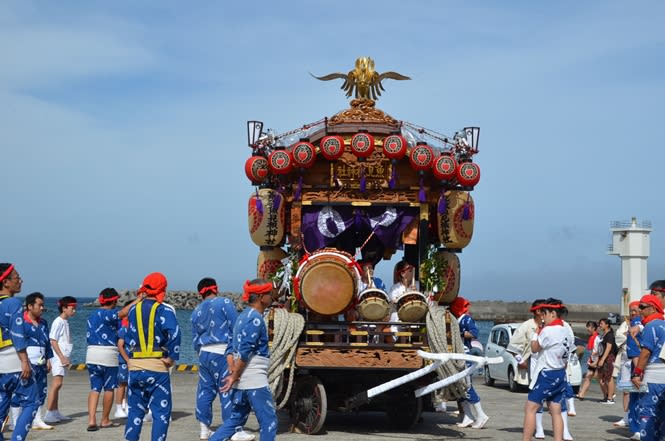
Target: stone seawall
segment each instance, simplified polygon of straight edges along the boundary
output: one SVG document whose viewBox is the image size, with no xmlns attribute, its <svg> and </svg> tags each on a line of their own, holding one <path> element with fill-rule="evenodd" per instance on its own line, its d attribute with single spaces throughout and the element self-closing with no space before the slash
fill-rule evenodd
<svg viewBox="0 0 665 441">
<path fill-rule="evenodd" d="M 192 310 L 201 302 L 201 297 L 197 292 L 189 291 L 167 291 L 165 302 L 173 306 L 177 309 Z M 137 295 L 137 290 L 123 290 L 119 292 L 120 297 L 117 303 L 118 307 L 122 307 L 128 302 L 135 300 Z M 232 300 L 236 306 L 236 310 L 242 310 L 243 304 L 240 293 L 225 292 L 217 294 L 221 297 L 226 297 Z M 98 299 L 90 305 L 93 306 L 99 306 Z"/>
<path fill-rule="evenodd" d="M 514 302 L 492 301 L 472 301 L 470 311 L 475 320 L 491 320 L 497 323 L 520 322 L 529 319 L 532 315 L 529 311 L 532 302 Z M 603 317 L 608 317 L 609 313 L 618 314 L 620 313 L 619 303 L 615 304 L 567 304 L 569 310 L 568 319 L 569 322 L 585 322 L 590 320 L 597 321 Z"/>
</svg>

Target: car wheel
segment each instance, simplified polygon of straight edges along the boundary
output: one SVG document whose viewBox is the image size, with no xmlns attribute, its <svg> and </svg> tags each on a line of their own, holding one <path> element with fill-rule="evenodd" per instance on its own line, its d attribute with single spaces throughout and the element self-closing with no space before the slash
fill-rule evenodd
<svg viewBox="0 0 665 441">
<path fill-rule="evenodd" d="M 509 389 L 512 392 L 517 392 L 519 389 L 519 385 L 515 380 L 515 375 L 512 367 L 509 367 L 507 377 Z"/>
<path fill-rule="evenodd" d="M 488 366 L 485 366 L 484 373 L 484 381 L 485 385 L 489 386 L 493 386 L 495 382 L 495 381 L 492 377 L 491 379 L 489 368 Z"/>
</svg>

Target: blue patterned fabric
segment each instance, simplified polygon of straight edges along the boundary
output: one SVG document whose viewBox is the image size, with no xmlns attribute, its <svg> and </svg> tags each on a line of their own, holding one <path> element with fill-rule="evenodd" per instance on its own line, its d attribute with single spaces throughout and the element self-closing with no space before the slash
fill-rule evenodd
<svg viewBox="0 0 665 441">
<path fill-rule="evenodd" d="M 223 385 L 223 380 L 228 374 L 228 364 L 225 355 L 203 351 L 199 357 L 200 362 L 199 367 L 199 379 L 197 387 L 196 402 L 196 419 L 210 427 L 213 420 L 212 403 L 218 395 L 220 396 L 222 421 L 226 421 L 230 416 L 231 411 L 230 392 L 223 393 L 219 392 L 219 388 Z"/>
<path fill-rule="evenodd" d="M 22 410 L 16 423 L 11 439 L 13 441 L 26 440 L 29 431 L 32 425 L 33 420 L 39 406 L 38 392 L 35 381 L 34 375 L 26 380 L 20 379 L 20 372 L 12 373 L 0 374 L 0 412 L 1 422 L 7 416 L 11 401 L 23 409 Z M 0 441 L 4 441 L 2 434 L 0 434 Z"/>
<path fill-rule="evenodd" d="M 150 410 L 153 418 L 150 441 L 166 441 L 172 409 L 172 396 L 169 373 L 140 370 L 141 371 L 131 371 L 128 387 L 128 415 L 125 428 L 125 439 L 131 441 L 138 441 L 141 433 L 144 415 Z"/>
<path fill-rule="evenodd" d="M 639 332 L 636 337 L 632 337 L 628 332 L 626 347 L 626 351 L 627 357 L 631 359 L 639 356 L 641 350 L 639 341 L 641 337 L 641 332 Z M 631 318 L 630 327 L 637 326 L 641 326 L 641 319 L 639 316 L 632 319 Z"/>
<path fill-rule="evenodd" d="M 660 384 L 648 383 L 648 392 L 639 394 L 639 399 L 636 411 L 639 417 L 641 441 L 662 441 L 665 437 L 665 384 Z"/>
<path fill-rule="evenodd" d="M 5 298 L 0 301 L 0 328 L 2 331 L 3 339 L 10 338 L 14 347 L 19 351 L 25 350 L 28 345 L 23 332 L 23 308 L 21 300 L 15 297 L 8 297 L 10 298 Z"/>
<path fill-rule="evenodd" d="M 272 441 L 276 439 L 278 424 L 272 393 L 268 387 L 244 390 L 234 389 L 231 390 L 231 400 L 233 405 L 233 409 L 230 416 L 224 423 L 209 439 L 209 441 L 228 441 L 237 430 L 241 430 L 246 423 L 251 409 L 255 412 L 260 428 L 259 437 L 261 441 Z"/>
<path fill-rule="evenodd" d="M 236 321 L 233 332 L 233 338 L 231 351 L 243 361 L 247 362 L 252 355 L 258 355 L 269 358 L 270 354 L 268 343 L 268 336 L 267 327 L 264 318 L 259 312 L 249 306 L 239 315 Z"/>
<path fill-rule="evenodd" d="M 194 349 L 198 354 L 202 345 L 217 344 L 227 344 L 231 341 L 233 326 L 238 315 L 233 303 L 230 299 L 222 297 L 215 297 L 210 299 L 206 299 L 193 310 L 191 318 L 192 332 L 192 337 Z"/>
<path fill-rule="evenodd" d="M 541 370 L 533 388 L 528 395 L 528 399 L 529 401 L 542 404 L 544 401 L 551 402 L 560 403 L 564 400 L 565 394 L 565 390 L 567 383 L 565 369 L 557 369 L 553 370 Z"/>
<path fill-rule="evenodd" d="M 94 364 L 86 364 L 92 391 L 98 392 L 107 391 L 111 391 L 118 387 L 118 367 L 105 366 Z"/>
<path fill-rule="evenodd" d="M 463 336 L 466 331 L 472 334 L 474 339 L 478 339 L 479 331 L 475 322 L 473 318 L 467 314 L 463 314 L 459 319 L 460 334 Z M 472 339 L 466 338 L 463 337 L 463 342 L 466 348 L 470 351 L 472 348 L 471 343 Z"/>
<path fill-rule="evenodd" d="M 88 318 L 87 322 L 86 337 L 88 345 L 107 346 L 117 346 L 118 330 L 120 326 L 120 321 L 117 308 L 109 309 L 100 309 L 95 310 Z"/>
<path fill-rule="evenodd" d="M 179 358 L 181 334 L 174 310 L 162 304 L 157 307 L 155 316 L 153 349 L 156 351 L 160 350 L 164 352 L 163 357 L 168 356 L 176 362 Z M 125 349 L 131 359 L 135 351 L 140 351 L 138 331 L 136 317 L 136 308 L 140 305 L 142 313 L 143 327 L 146 339 L 148 336 L 150 311 L 155 301 L 152 297 L 147 299 L 136 305 L 131 308 L 128 315 L 129 325 L 126 330 L 125 337 Z"/>
<path fill-rule="evenodd" d="M 0 374 L 0 421 L 4 421 L 9 411 L 10 403 L 16 403 L 24 409 L 21 413 L 15 426 L 15 430 L 12 434 L 12 440 L 25 440 L 32 424 L 33 419 L 39 405 L 37 388 L 34 375 L 26 380 L 20 379 L 21 371 L 17 372 Z M 24 331 L 23 309 L 21 300 L 15 297 L 7 297 L 0 300 L 0 327 L 2 331 L 3 339 L 10 338 L 14 347 L 19 351 L 25 350 L 29 341 L 25 338 Z M 5 440 L 0 433 L 0 441 Z"/>
<path fill-rule="evenodd" d="M 647 365 L 655 363 L 665 363 L 665 361 L 660 358 L 660 354 L 665 344 L 665 320 L 653 320 L 648 322 L 644 328 L 640 339 L 641 347 L 650 350 L 650 356 Z"/>
</svg>

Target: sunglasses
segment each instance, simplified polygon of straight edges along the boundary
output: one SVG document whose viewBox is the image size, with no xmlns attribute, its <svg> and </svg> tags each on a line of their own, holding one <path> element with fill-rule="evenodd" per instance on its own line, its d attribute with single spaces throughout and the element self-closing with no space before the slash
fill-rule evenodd
<svg viewBox="0 0 665 441">
<path fill-rule="evenodd" d="M 643 310 L 647 308 L 652 307 L 652 305 L 644 304 L 640 304 L 639 307 L 640 310 Z"/>
</svg>

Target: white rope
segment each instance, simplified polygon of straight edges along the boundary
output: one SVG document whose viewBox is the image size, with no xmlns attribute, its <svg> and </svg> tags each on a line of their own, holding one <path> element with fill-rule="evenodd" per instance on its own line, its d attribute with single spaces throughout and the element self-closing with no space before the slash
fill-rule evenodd
<svg viewBox="0 0 665 441">
<path fill-rule="evenodd" d="M 282 401 L 277 404 L 277 409 L 281 409 L 288 401 L 292 388 L 295 372 L 295 356 L 299 337 L 304 327 L 304 318 L 301 314 L 295 313 L 290 313 L 286 310 L 282 308 L 275 308 L 273 316 L 273 342 L 271 350 L 270 364 L 268 371 L 268 381 L 275 398 L 280 395 L 283 387 L 282 379 L 284 370 L 289 366 L 290 372 L 286 392 Z"/>
<path fill-rule="evenodd" d="M 452 376 L 415 390 L 416 397 L 420 397 L 447 386 L 464 378 L 479 368 L 487 364 L 499 364 L 503 362 L 503 357 L 494 357 L 492 358 L 476 356 L 465 354 L 434 354 L 418 350 L 418 355 L 424 358 L 432 360 L 439 363 L 446 362 L 453 359 L 471 362 L 471 365 L 462 371 Z"/>
</svg>

